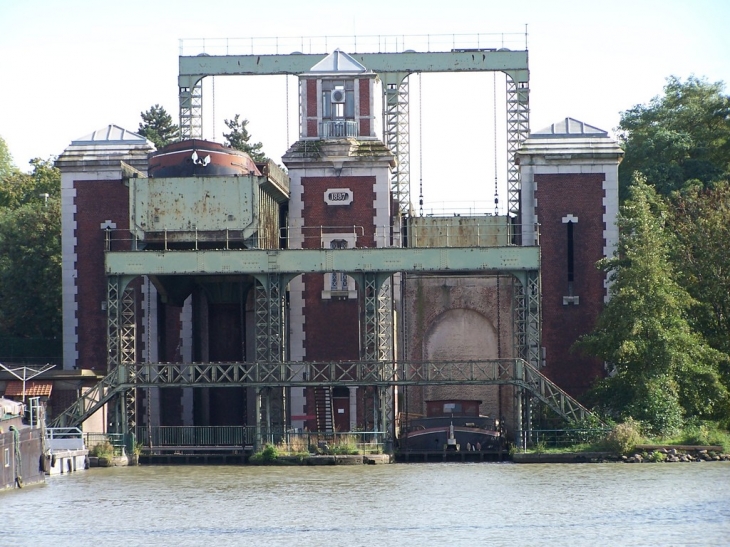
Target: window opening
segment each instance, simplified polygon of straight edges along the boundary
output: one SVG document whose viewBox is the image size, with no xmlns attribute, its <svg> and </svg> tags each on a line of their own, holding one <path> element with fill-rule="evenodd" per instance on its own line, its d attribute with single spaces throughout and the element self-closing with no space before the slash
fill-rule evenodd
<svg viewBox="0 0 730 547">
<path fill-rule="evenodd" d="M 571 283 L 574 281 L 574 222 L 567 222 L 567 272 L 568 282 Z"/>
<path fill-rule="evenodd" d="M 331 276 L 330 289 L 332 291 L 347 291 L 348 287 L 347 274 L 340 272 L 332 272 Z M 330 249 L 347 249 L 348 245 L 347 241 L 342 239 L 335 239 L 330 242 Z"/>
</svg>

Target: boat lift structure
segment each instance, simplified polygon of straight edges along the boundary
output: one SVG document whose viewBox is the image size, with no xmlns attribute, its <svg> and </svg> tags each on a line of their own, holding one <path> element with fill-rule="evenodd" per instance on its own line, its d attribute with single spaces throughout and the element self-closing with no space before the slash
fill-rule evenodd
<svg viewBox="0 0 730 547">
<path fill-rule="evenodd" d="M 425 47 L 428 51 L 405 49 L 409 43 L 405 38 L 395 41 L 396 47 L 394 51 L 371 53 L 348 52 L 352 58 L 380 76 L 383 90 L 383 140 L 397 158 L 398 166 L 391 176 L 391 188 L 402 214 L 407 215 L 411 211 L 410 184 L 409 85 L 409 75 L 423 73 L 502 72 L 506 75 L 507 164 L 508 205 L 509 214 L 518 217 L 520 212 L 520 183 L 519 170 L 515 161 L 516 153 L 529 135 L 529 74 L 527 49 L 514 51 L 504 48 L 487 48 L 482 45 L 495 37 L 488 35 L 471 35 L 464 37 L 450 35 L 450 51 L 431 51 L 436 35 L 423 44 L 412 43 L 414 48 Z M 326 50 L 319 53 L 258 54 L 254 53 L 243 55 L 228 54 L 228 43 L 225 55 L 207 54 L 206 43 L 209 48 L 215 41 L 201 43 L 197 55 L 180 55 L 179 60 L 179 106 L 181 138 L 202 138 L 203 100 L 202 80 L 206 77 L 236 75 L 298 75 L 306 72 L 331 52 Z M 301 38 L 302 44 L 316 42 L 326 48 L 325 41 L 315 38 Z M 252 39 L 251 51 L 257 48 Z M 358 48 L 357 37 L 352 47 Z M 188 49 L 187 44 L 182 43 L 181 48 Z M 367 41 L 359 40 L 360 47 Z M 379 40 L 378 47 L 385 43 Z"/>
<path fill-rule="evenodd" d="M 393 408 L 387 404 L 387 391 L 395 386 L 451 385 L 512 385 L 516 387 L 516 435 L 523 436 L 531 429 L 529 406 L 523 398 L 531 395 L 568 420 L 579 420 L 589 414 L 586 409 L 539 372 L 539 248 L 510 246 L 483 248 L 403 248 L 328 250 L 278 250 L 108 251 L 106 255 L 106 271 L 108 278 L 108 332 L 109 372 L 102 381 L 56 419 L 54 426 L 77 426 L 102 406 L 115 399 L 116 421 L 122 433 L 133 431 L 136 426 L 136 389 L 150 387 L 252 387 L 256 389 L 256 419 L 257 441 L 262 441 L 261 430 L 271 426 L 262 419 L 262 399 L 270 388 L 340 386 L 376 386 L 378 394 L 378 430 L 385 433 L 386 444 L 395 436 Z M 387 314 L 378 304 L 381 285 L 396 272 L 499 273 L 512 275 L 517 280 L 513 296 L 514 348 L 518 358 L 487 361 L 419 362 L 398 361 L 391 358 L 384 329 L 388 322 Z M 256 363 L 136 363 L 135 296 L 131 281 L 141 275 L 218 275 L 223 274 L 250 274 L 256 278 Z M 285 361 L 284 289 L 288 281 L 302 273 L 344 271 L 362 285 L 364 321 L 361 361 L 351 362 L 315 363 Z"/>
<path fill-rule="evenodd" d="M 452 385 L 515 385 L 515 437 L 523 438 L 531 428 L 529 399 L 542 401 L 564 418 L 578 420 L 590 413 L 541 373 L 540 247 L 521 245 L 523 232 L 518 228 L 510 242 L 494 247 L 368 248 L 338 249 L 149 249 L 124 251 L 105 249 L 105 273 L 107 277 L 107 376 L 55 419 L 55 426 L 77 426 L 105 404 L 112 402 L 113 422 L 120 433 L 133 432 L 137 424 L 137 389 L 151 387 L 255 387 L 257 444 L 262 442 L 262 430 L 272 424 L 268 409 L 272 388 L 305 387 L 374 386 L 378 429 L 392 446 L 396 431 L 392 390 L 397 386 Z M 390 291 L 395 273 L 416 274 L 468 274 L 501 275 L 513 277 L 513 359 L 491 361 L 413 362 L 398 359 L 393 350 L 393 314 Z M 247 275 L 255 279 L 255 362 L 224 363 L 137 363 L 137 297 L 133 280 L 140 277 L 225 276 Z M 455 46 L 446 51 L 413 51 L 402 47 L 396 52 L 350 53 L 351 57 L 380 76 L 383 93 L 383 140 L 398 160 L 389 182 L 400 216 L 411 214 L 408 103 L 408 79 L 411 74 L 427 72 L 504 72 L 506 77 L 508 213 L 516 227 L 521 223 L 521 184 L 515 156 L 529 134 L 529 76 L 527 51 Z M 325 273 L 340 272 L 355 279 L 361 312 L 360 338 L 360 361 L 317 363 L 287 361 L 286 288 L 291 280 L 304 273 Z M 330 52 L 317 53 L 209 55 L 204 48 L 196 54 L 179 56 L 179 92 L 181 139 L 202 138 L 202 80 L 209 76 L 236 75 L 298 75 L 306 72 Z"/>
</svg>

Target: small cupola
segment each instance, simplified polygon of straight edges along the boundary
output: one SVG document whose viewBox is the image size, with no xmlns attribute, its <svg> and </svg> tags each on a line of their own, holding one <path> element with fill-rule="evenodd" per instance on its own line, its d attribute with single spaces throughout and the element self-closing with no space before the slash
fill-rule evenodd
<svg viewBox="0 0 730 547">
<path fill-rule="evenodd" d="M 300 75 L 301 127 L 300 138 L 309 140 L 318 139 L 328 140 L 345 138 L 368 139 L 375 138 L 373 123 L 373 92 L 376 75 L 346 53 L 337 49 L 312 67 L 310 71 Z"/>
</svg>

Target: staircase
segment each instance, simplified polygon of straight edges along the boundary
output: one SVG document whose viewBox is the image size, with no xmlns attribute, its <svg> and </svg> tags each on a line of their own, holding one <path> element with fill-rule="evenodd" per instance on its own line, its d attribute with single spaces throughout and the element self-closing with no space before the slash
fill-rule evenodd
<svg viewBox="0 0 730 547">
<path fill-rule="evenodd" d="M 587 409 L 529 363 L 522 361 L 522 374 L 520 374 L 519 367 L 516 373 L 515 384 L 525 389 L 556 413 L 566 420 L 575 422 L 583 420 L 594 415 Z M 606 428 L 606 423 L 598 421 Z"/>
<path fill-rule="evenodd" d="M 334 431 L 333 409 L 332 405 L 331 388 L 327 387 L 314 387 L 316 423 L 318 432 L 331 433 Z"/>
<path fill-rule="evenodd" d="M 118 366 L 111 371 L 97 384 L 85 392 L 68 408 L 53 420 L 51 427 L 62 427 L 79 427 L 83 422 L 106 404 L 118 391 L 118 387 L 120 371 Z"/>
</svg>

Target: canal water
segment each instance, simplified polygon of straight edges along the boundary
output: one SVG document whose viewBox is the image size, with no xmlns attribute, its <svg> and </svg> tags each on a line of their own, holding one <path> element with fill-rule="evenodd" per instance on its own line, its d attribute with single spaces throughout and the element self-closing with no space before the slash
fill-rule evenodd
<svg viewBox="0 0 730 547">
<path fill-rule="evenodd" d="M 371 466 L 301 467 L 183 466 L 145 466 L 133 468 L 96 468 L 70 476 L 52 477 L 43 485 L 0 493 L 3 521 L 0 525 L 0 543 L 4 546 L 136 546 L 323 545 L 376 546 L 386 545 L 633 546 L 730 545 L 730 462 L 683 464 L 616 464 L 518 465 L 506 463 L 403 464 Z"/>
</svg>

